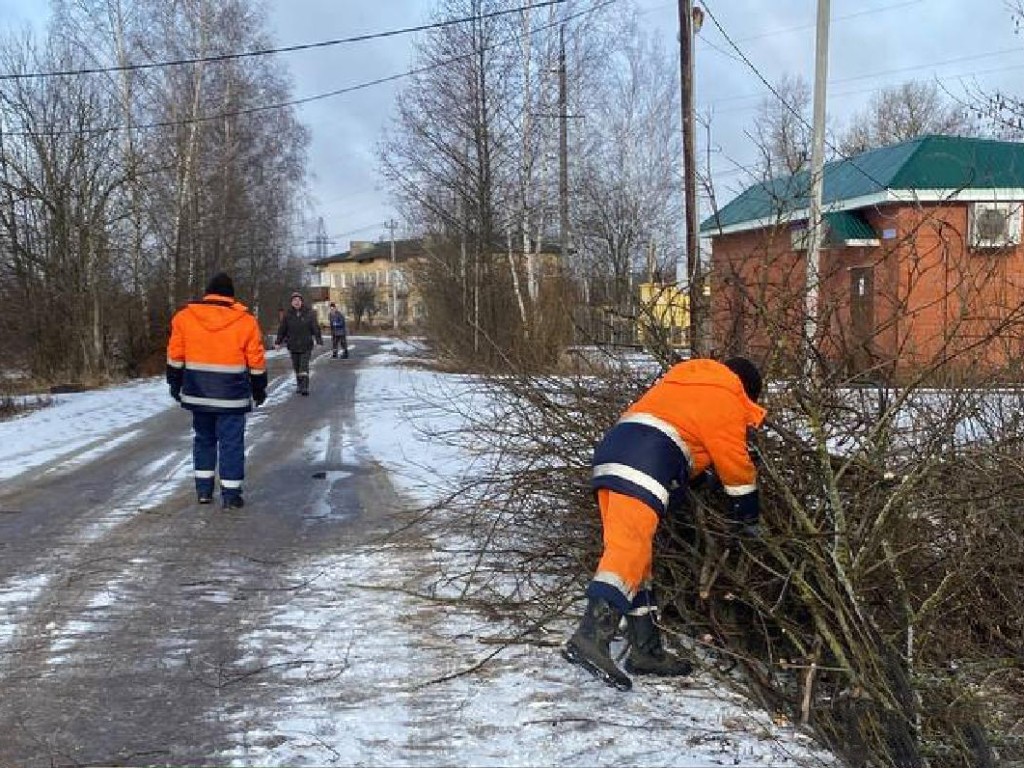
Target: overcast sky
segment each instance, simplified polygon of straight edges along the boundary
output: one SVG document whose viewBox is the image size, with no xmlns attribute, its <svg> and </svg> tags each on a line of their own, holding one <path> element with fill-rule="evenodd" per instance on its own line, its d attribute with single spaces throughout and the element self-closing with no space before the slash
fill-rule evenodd
<svg viewBox="0 0 1024 768">
<path fill-rule="evenodd" d="M 1016 32 L 1007 0 L 832 0 L 828 108 L 831 124 L 840 127 L 867 103 L 873 90 L 910 79 L 941 80 L 953 93 L 962 94 L 965 83 L 1024 95 L 1024 42 Z M 391 113 L 399 81 L 301 106 L 299 116 L 312 131 L 310 193 L 334 243 L 332 251 L 346 250 L 351 239 L 376 239 L 384 234 L 383 222 L 395 215 L 378 174 L 377 148 Z M 737 166 L 749 165 L 757 156 L 745 132 L 752 124 L 758 103 L 769 93 L 752 68 L 742 60 L 709 17 L 697 41 L 697 109 L 713 115 L 712 159 L 720 204 L 729 201 L 747 180 Z M 786 74 L 802 73 L 810 83 L 813 79 L 816 0 L 707 0 L 706 5 L 750 62 L 771 83 Z M 407 27 L 430 21 L 434 0 L 267 0 L 272 35 L 278 45 L 298 44 Z M 294 77 L 296 98 L 306 97 L 405 71 L 413 61 L 413 37 L 408 36 L 288 54 L 282 58 Z M 632 0 L 640 10 L 642 21 L 674 51 L 678 21 L 676 0 Z M 43 23 L 46 0 L 0 0 L 0 28 Z"/>
</svg>

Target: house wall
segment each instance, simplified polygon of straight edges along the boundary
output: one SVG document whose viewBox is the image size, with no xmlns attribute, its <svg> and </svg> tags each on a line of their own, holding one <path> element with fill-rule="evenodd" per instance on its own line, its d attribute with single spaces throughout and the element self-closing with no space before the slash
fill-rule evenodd
<svg viewBox="0 0 1024 768">
<path fill-rule="evenodd" d="M 986 371 L 1005 366 L 1020 357 L 1022 282 L 1024 275 L 1024 248 L 972 249 L 967 243 L 969 204 L 904 206 L 896 214 L 900 236 L 899 255 L 900 324 L 897 351 L 901 366 L 919 368 L 940 364 L 954 372 L 975 368 Z"/>
<path fill-rule="evenodd" d="M 1004 366 L 1022 357 L 1020 313 L 1024 294 L 1024 247 L 981 251 L 967 247 L 968 203 L 893 206 L 862 212 L 881 238 L 879 246 L 828 247 L 821 254 L 820 328 L 819 347 L 833 364 L 882 376 L 909 375 L 935 368 L 949 374 L 975 374 Z M 787 367 L 798 365 L 805 312 L 805 252 L 793 250 L 789 227 L 714 237 L 711 280 L 713 336 L 719 353 L 743 353 Z M 858 275 L 870 275 L 870 329 L 864 333 L 864 308 L 852 297 L 851 288 Z"/>
<path fill-rule="evenodd" d="M 745 354 L 762 361 L 791 361 L 797 359 L 802 325 L 805 277 L 803 259 L 793 251 L 787 227 L 725 235 L 714 238 L 710 274 L 713 351 L 718 355 Z"/>
<path fill-rule="evenodd" d="M 328 287 L 330 302 L 336 303 L 353 325 L 355 324 L 354 312 L 351 303 L 351 289 L 359 283 L 373 285 L 377 310 L 370 322 L 371 326 L 392 326 L 394 321 L 393 314 L 393 290 L 397 291 L 399 322 L 403 327 L 414 324 L 422 318 L 423 305 L 419 294 L 407 278 L 402 264 L 394 265 L 389 258 L 374 258 L 362 260 L 330 263 L 319 268 L 321 283 Z M 329 302 L 319 302 L 313 305 L 321 324 L 327 325 Z"/>
</svg>

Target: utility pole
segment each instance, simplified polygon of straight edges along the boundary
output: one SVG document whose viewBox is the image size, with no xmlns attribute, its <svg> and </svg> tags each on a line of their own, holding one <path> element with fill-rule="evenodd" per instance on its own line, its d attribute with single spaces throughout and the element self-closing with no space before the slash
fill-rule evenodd
<svg viewBox="0 0 1024 768">
<path fill-rule="evenodd" d="M 528 0 L 523 15 L 523 94 L 526 107 L 523 111 L 522 168 L 522 244 L 527 274 L 527 288 L 532 310 L 536 313 L 536 305 L 538 290 L 536 272 L 536 266 L 531 248 L 531 212 L 533 197 L 533 161 L 531 157 L 531 145 L 533 122 L 531 109 L 532 99 L 531 61 L 532 57 L 532 22 L 531 15 L 533 0 Z"/>
<path fill-rule="evenodd" d="M 560 27 L 559 38 L 560 49 L 558 73 L 559 95 L 559 210 L 560 232 L 560 256 L 564 265 L 568 256 L 569 248 L 569 212 L 568 189 L 568 138 L 567 125 L 568 121 L 567 106 L 567 78 L 564 34 L 565 29 L 564 24 Z"/>
<path fill-rule="evenodd" d="M 808 240 L 806 269 L 805 372 L 809 378 L 813 372 L 818 332 L 818 299 L 820 279 L 820 253 L 822 237 L 822 204 L 824 157 L 824 142 L 826 107 L 826 83 L 827 79 L 830 0 L 818 0 L 815 60 L 815 77 L 813 103 L 813 130 L 811 168 L 811 195 L 808 219 Z"/>
<path fill-rule="evenodd" d="M 397 286 L 396 273 L 396 248 L 395 231 L 398 225 L 394 219 L 389 219 L 384 226 L 390 233 L 390 253 L 391 267 L 389 281 L 391 285 L 391 311 L 393 319 L 393 329 L 397 332 L 398 326 Z"/>
<path fill-rule="evenodd" d="M 693 48 L 695 28 L 699 26 L 703 18 L 703 11 L 693 8 L 692 0 L 678 0 L 681 92 L 685 226 L 685 236 L 690 324 L 690 343 L 691 357 L 698 357 L 704 354 L 706 323 L 703 290 L 703 278 L 698 239 L 698 214 L 696 194 L 694 95 L 694 65 Z"/>
</svg>

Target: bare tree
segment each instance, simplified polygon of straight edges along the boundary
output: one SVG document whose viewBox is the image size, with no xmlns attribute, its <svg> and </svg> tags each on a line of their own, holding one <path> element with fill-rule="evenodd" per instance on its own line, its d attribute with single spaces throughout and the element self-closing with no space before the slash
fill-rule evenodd
<svg viewBox="0 0 1024 768">
<path fill-rule="evenodd" d="M 423 269 L 437 269 L 437 274 L 419 276 L 436 286 L 452 280 L 458 289 L 443 294 L 449 298 L 428 309 L 428 315 L 446 308 L 444 344 L 452 353 L 486 365 L 512 349 L 545 354 L 535 343 L 539 330 L 540 267 L 535 258 L 545 235 L 546 212 L 553 207 L 550 194 L 553 178 L 551 156 L 555 124 L 551 119 L 554 58 L 559 25 L 552 13 L 540 19 L 522 12 L 493 15 L 514 5 L 507 1 L 447 0 L 438 7 L 439 17 L 471 16 L 471 22 L 435 30 L 420 43 L 419 56 L 424 66 L 400 96 L 397 117 L 381 153 L 382 163 L 407 220 L 439 244 Z"/>
<path fill-rule="evenodd" d="M 617 31 L 617 42 L 609 42 L 602 70 L 594 75 L 593 91 L 586 103 L 587 118 L 581 139 L 574 224 L 579 246 L 580 270 L 592 284 L 591 295 L 604 294 L 616 310 L 627 312 L 635 305 L 632 274 L 653 250 L 660 258 L 660 271 L 675 277 L 675 260 L 679 254 L 679 223 L 681 216 L 681 186 L 679 182 L 680 133 L 678 129 L 678 90 L 673 62 L 651 36 L 641 31 L 636 19 L 626 18 Z M 605 291 L 594 290 L 599 281 L 605 282 Z"/>
<path fill-rule="evenodd" d="M 877 286 L 877 323 L 864 335 L 850 316 L 853 298 L 841 291 L 823 312 L 820 377 L 790 377 L 782 351 L 802 349 L 801 283 L 766 240 L 734 258 L 752 321 L 743 344 L 768 370 L 768 425 L 755 444 L 762 489 L 762 534 L 743 539 L 729 523 L 727 499 L 712 489 L 694 490 L 689 503 L 661 521 L 655 579 L 663 598 L 663 632 L 698 655 L 707 673 L 740 687 L 768 710 L 811 729 L 844 759 L 855 765 L 935 766 L 1014 764 L 1024 758 L 1019 719 L 1024 700 L 1019 659 L 1024 650 L 1022 556 L 1024 533 L 1019 514 L 1024 438 L 1020 391 L 1000 384 L 1022 379 L 1020 330 L 1024 325 L 1024 293 L 1006 283 L 999 259 L 982 259 L 960 247 L 963 235 L 932 210 L 920 209 L 913 223 L 916 233 L 886 247 L 901 254 L 900 278 Z M 550 642 L 550 626 L 580 594 L 599 554 L 600 524 L 588 483 L 592 446 L 660 370 L 597 354 L 580 358 L 570 375 L 549 376 L 513 369 L 483 383 L 496 404 L 491 410 L 454 402 L 466 424 L 465 440 L 489 444 L 496 458 L 490 469 L 450 494 L 444 506 L 458 508 L 459 532 L 480 544 L 473 566 L 450 576 L 462 596 L 482 602 L 515 627 L 503 634 L 539 644 Z M 907 327 L 927 322 L 917 317 L 922 293 L 944 284 L 946 292 L 931 302 L 947 323 L 925 348 Z M 843 257 L 836 257 L 823 273 L 823 284 L 849 278 Z M 879 254 L 878 269 L 897 268 L 887 254 Z"/>
<path fill-rule="evenodd" d="M 977 128 L 966 109 L 948 99 L 934 82 L 909 81 L 899 85 L 883 89 L 874 95 L 867 109 L 852 119 L 840 142 L 840 149 L 844 155 L 849 156 L 874 148 L 901 142 L 926 134 L 965 135 L 975 133 Z"/>
<path fill-rule="evenodd" d="M 363 321 L 370 322 L 377 311 L 376 300 L 376 291 L 373 285 L 367 282 L 358 282 L 349 289 L 348 305 L 352 315 L 352 319 L 358 327 L 362 327 Z"/>
<path fill-rule="evenodd" d="M 101 131 L 110 100 L 94 83 L 70 76 L 41 81 L 10 81 L 0 95 L 0 117 L 6 129 L 2 146 L 3 182 L 9 206 L 1 206 L 0 219 L 11 247 L 9 273 L 25 306 L 23 315 L 15 321 L 21 333 L 33 340 L 29 367 L 42 377 L 72 376 L 93 380 L 107 375 L 109 362 L 106 332 L 112 309 L 105 300 L 115 286 L 112 253 L 109 246 L 107 223 L 116 217 L 112 200 L 125 179 L 116 158 L 116 141 L 112 133 Z M 43 50 L 37 50 L 30 41 L 6 48 L 6 69 L 18 72 L 73 63 L 72 52 L 52 38 Z M 53 312 L 59 312 L 63 319 L 61 334 L 49 333 Z"/>
<path fill-rule="evenodd" d="M 774 86 L 777 95 L 763 100 L 758 108 L 752 137 L 761 155 L 761 169 L 759 174 L 765 178 L 795 174 L 806 169 L 810 163 L 811 121 L 810 117 L 811 95 L 810 86 L 802 75 L 784 75 Z"/>
<path fill-rule="evenodd" d="M 112 73 L 79 74 L 5 82 L 0 89 L 3 133 L 0 145 L 0 176 L 8 203 L 0 213 L 8 242 L 0 282 L 4 302 L 29 300 L 44 315 L 60 306 L 70 331 L 54 340 L 31 330 L 28 362 L 39 376 L 90 376 L 158 369 L 170 310 L 201 289 L 212 270 L 227 269 L 235 274 L 240 291 L 255 304 L 295 279 L 296 266 L 287 255 L 304 175 L 308 135 L 287 106 L 290 85 L 274 60 L 265 58 Z M 171 5 L 153 0 L 60 0 L 54 3 L 53 28 L 42 50 L 31 40 L 5 45 L 10 71 L 69 70 L 204 56 L 210 52 L 267 48 L 264 11 L 240 0 L 195 0 Z M 77 342 L 76 354 L 58 348 L 88 328 L 88 342 Z M 45 275 L 37 268 L 48 252 L 62 254 Z M 73 256 L 82 260 L 73 270 L 66 262 Z M 59 351 L 40 356 L 47 344 Z"/>
</svg>

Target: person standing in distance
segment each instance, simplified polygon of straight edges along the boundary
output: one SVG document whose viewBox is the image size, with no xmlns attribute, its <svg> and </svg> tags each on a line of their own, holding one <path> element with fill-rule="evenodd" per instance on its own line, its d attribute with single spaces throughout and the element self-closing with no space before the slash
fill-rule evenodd
<svg viewBox="0 0 1024 768">
<path fill-rule="evenodd" d="M 234 299 L 234 287 L 230 277 L 221 271 L 211 279 L 201 300 L 191 302 L 173 316 L 168 344 L 166 377 L 172 397 L 193 414 L 193 455 L 195 483 L 199 504 L 212 503 L 216 475 L 219 468 L 223 508 L 243 508 L 244 450 L 245 414 L 265 401 L 268 380 L 261 332 L 256 319 L 245 306 Z"/>
<path fill-rule="evenodd" d="M 298 395 L 309 396 L 309 368 L 314 342 L 318 345 L 323 345 L 321 331 L 316 316 L 305 304 L 300 292 L 292 292 L 290 299 L 290 307 L 286 312 L 280 324 L 275 341 L 275 348 L 286 345 L 290 353 L 293 367 L 296 377 Z"/>
<path fill-rule="evenodd" d="M 744 357 L 733 357 L 723 363 L 708 359 L 695 359 L 676 364 L 623 414 L 594 450 L 592 478 L 603 525 L 604 551 L 586 593 L 588 603 L 579 627 L 563 648 L 563 657 L 618 689 L 629 690 L 632 682 L 611 657 L 609 646 L 622 617 L 626 616 L 629 653 L 624 663 L 627 673 L 666 676 L 687 675 L 693 670 L 690 662 L 665 650 L 656 618 L 657 607 L 652 584 L 653 542 L 659 521 L 671 505 L 670 499 L 712 467 L 731 501 L 731 521 L 736 535 L 756 537 L 760 510 L 756 468 L 748 450 L 747 432 L 762 425 L 767 412 L 757 404 L 762 388 L 762 377 L 755 365 Z"/>
<path fill-rule="evenodd" d="M 331 330 L 332 338 L 332 358 L 338 358 L 339 345 L 342 350 L 342 357 L 347 359 L 349 355 L 347 341 L 347 335 L 346 320 L 344 314 L 339 310 L 334 302 L 331 302 L 328 318 Z"/>
</svg>

